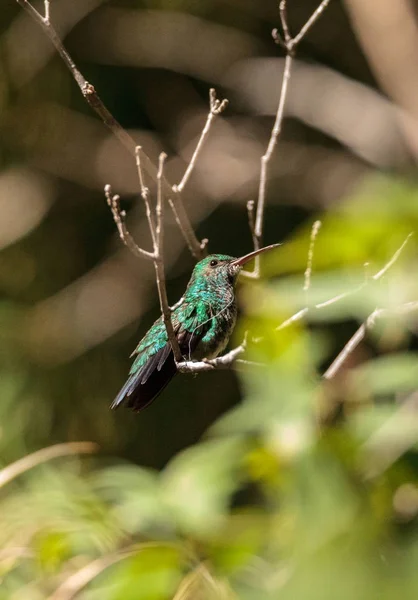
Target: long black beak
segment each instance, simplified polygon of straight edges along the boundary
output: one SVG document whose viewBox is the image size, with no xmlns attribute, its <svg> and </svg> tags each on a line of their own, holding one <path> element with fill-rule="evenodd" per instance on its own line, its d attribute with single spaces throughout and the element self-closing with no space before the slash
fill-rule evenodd
<svg viewBox="0 0 418 600">
<path fill-rule="evenodd" d="M 262 248 L 245 255 L 241 257 L 236 259 L 230 263 L 233 266 L 237 266 L 241 267 L 251 260 L 253 258 L 259 255 L 260 254 L 270 250 L 278 247 L 282 245 L 280 243 L 276 243 Z"/>
</svg>

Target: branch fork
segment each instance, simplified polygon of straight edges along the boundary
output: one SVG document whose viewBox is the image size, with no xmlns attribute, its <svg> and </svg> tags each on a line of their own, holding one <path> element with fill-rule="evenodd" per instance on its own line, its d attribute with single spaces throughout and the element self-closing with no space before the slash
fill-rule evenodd
<svg viewBox="0 0 418 600">
<path fill-rule="evenodd" d="M 275 120 L 266 150 L 260 160 L 260 174 L 258 196 L 256 210 L 253 205 L 247 205 L 249 224 L 255 250 L 261 246 L 263 239 L 264 213 L 265 208 L 268 171 L 268 167 L 282 129 L 285 105 L 287 98 L 293 63 L 297 48 L 299 44 L 329 4 L 330 0 L 323 0 L 300 30 L 296 36 L 291 36 L 287 18 L 287 0 L 281 0 L 279 6 L 279 13 L 283 34 L 279 33 L 278 29 L 273 29 L 272 34 L 274 40 L 284 48 L 286 55 L 279 99 Z M 243 275 L 248 278 L 258 279 L 260 275 L 260 257 L 256 257 L 253 272 L 244 272 Z"/>
</svg>

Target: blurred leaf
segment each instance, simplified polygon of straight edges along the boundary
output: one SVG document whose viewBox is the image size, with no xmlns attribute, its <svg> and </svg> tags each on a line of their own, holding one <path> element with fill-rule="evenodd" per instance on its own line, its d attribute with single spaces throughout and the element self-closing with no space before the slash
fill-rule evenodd
<svg viewBox="0 0 418 600">
<path fill-rule="evenodd" d="M 178 455 L 167 467 L 162 476 L 162 483 L 167 509 L 182 530 L 203 537 L 214 535 L 224 522 L 231 494 L 239 485 L 241 479 L 242 457 L 247 444 L 240 439 L 231 437 L 223 440 L 212 440 L 191 448 Z"/>
</svg>

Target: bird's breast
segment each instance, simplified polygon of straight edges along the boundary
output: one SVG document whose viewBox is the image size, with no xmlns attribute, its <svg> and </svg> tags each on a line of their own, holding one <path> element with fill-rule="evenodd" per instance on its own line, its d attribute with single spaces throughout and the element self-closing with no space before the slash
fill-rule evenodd
<svg viewBox="0 0 418 600">
<path fill-rule="evenodd" d="M 205 358 L 209 359 L 214 358 L 222 352 L 226 347 L 236 323 L 237 311 L 235 301 L 233 301 L 220 308 L 211 311 L 210 322 L 210 326 L 198 345 L 193 354 L 193 359 L 198 360 Z"/>
</svg>

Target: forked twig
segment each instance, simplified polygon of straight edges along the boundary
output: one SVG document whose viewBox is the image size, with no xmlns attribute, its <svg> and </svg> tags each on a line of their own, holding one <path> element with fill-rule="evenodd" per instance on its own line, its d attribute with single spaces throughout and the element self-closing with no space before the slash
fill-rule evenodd
<svg viewBox="0 0 418 600">
<path fill-rule="evenodd" d="M 394 308 L 376 308 L 360 326 L 344 347 L 330 365 L 323 375 L 323 378 L 330 379 L 336 375 L 350 355 L 365 337 L 368 330 L 374 326 L 377 319 L 387 316 L 393 316 L 407 314 L 418 309 L 418 302 L 409 302 Z M 376 273 L 371 277 L 375 281 L 380 280 L 397 261 L 406 245 L 413 234 L 412 231 L 406 238 L 387 263 Z M 367 281 L 353 293 L 357 292 L 367 286 Z M 321 304 L 324 306 L 330 305 L 331 301 Z M 346 297 L 346 294 L 339 297 Z"/>
<path fill-rule="evenodd" d="M 215 118 L 225 110 L 228 105 L 229 101 L 226 99 L 221 100 L 217 99 L 215 89 L 211 88 L 209 92 L 209 97 L 210 107 L 206 122 L 199 139 L 191 159 L 183 176 L 179 184 L 174 186 L 173 189 L 176 193 L 181 193 L 186 185 L 195 166 L 199 155 L 208 136 L 212 124 Z"/>
<path fill-rule="evenodd" d="M 119 232 L 119 236 L 122 241 L 134 255 L 140 258 L 145 258 L 153 260 L 154 256 L 153 253 L 146 250 L 138 246 L 127 228 L 125 223 L 126 213 L 120 209 L 120 196 L 116 194 L 113 194 L 111 186 L 107 184 L 104 189 L 107 202 L 111 210 L 113 218 Z"/>
<path fill-rule="evenodd" d="M 135 141 L 110 112 L 104 104 L 93 85 L 86 80 L 65 48 L 58 34 L 50 21 L 50 0 L 44 0 L 45 17 L 41 15 L 28 0 L 15 0 L 42 29 L 55 47 L 75 80 L 80 90 L 87 102 L 105 124 L 131 154 L 136 157 L 139 149 L 142 161 L 142 167 L 152 179 L 156 182 L 158 172 L 156 167 L 144 151 L 136 145 Z M 193 256 L 198 259 L 203 257 L 205 245 L 197 239 L 179 193 L 174 193 L 175 199 L 169 201 L 176 221 Z M 162 184 L 164 192 L 168 197 L 173 193 L 173 187 L 163 175 Z"/>
<path fill-rule="evenodd" d="M 260 160 L 260 174 L 258 196 L 254 230 L 253 239 L 257 241 L 254 250 L 261 245 L 263 236 L 264 215 L 266 200 L 266 193 L 268 173 L 268 167 L 282 129 L 285 105 L 288 93 L 289 83 L 291 76 L 294 56 L 298 45 L 329 4 L 330 0 L 323 0 L 296 36 L 292 37 L 289 28 L 287 18 L 287 0 L 281 0 L 279 7 L 280 20 L 284 38 L 281 36 L 277 29 L 274 29 L 272 33 L 274 40 L 284 48 L 286 52 L 285 62 L 278 105 L 274 123 L 266 150 Z M 244 272 L 243 275 L 248 278 L 258 278 L 260 274 L 260 257 L 256 257 L 254 269 L 252 272 Z"/>
</svg>

